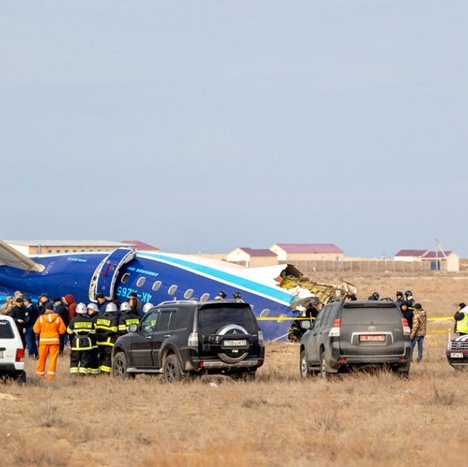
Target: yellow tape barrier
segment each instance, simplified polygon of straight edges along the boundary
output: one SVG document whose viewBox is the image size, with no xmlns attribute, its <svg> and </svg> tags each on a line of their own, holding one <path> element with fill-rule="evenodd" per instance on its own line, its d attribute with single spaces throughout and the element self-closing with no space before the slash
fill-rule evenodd
<svg viewBox="0 0 468 467">
<path fill-rule="evenodd" d="M 302 320 L 308 320 L 313 319 L 315 318 L 297 317 L 275 316 L 277 317 L 257 317 L 258 322 L 259 321 L 284 321 L 291 320 L 289 321 Z M 453 321 L 453 317 L 428 317 L 428 321 Z"/>
</svg>

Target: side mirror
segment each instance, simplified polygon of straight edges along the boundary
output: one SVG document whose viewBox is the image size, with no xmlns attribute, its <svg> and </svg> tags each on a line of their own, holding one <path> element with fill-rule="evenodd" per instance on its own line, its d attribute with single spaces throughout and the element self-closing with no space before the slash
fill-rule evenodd
<svg viewBox="0 0 468 467">
<path fill-rule="evenodd" d="M 300 327 L 305 330 L 307 330 L 311 328 L 311 322 L 308 320 L 301 320 L 300 323 Z"/>
<path fill-rule="evenodd" d="M 136 324 L 131 324 L 128 329 L 128 331 L 132 333 L 136 333 L 138 329 L 138 325 Z"/>
</svg>

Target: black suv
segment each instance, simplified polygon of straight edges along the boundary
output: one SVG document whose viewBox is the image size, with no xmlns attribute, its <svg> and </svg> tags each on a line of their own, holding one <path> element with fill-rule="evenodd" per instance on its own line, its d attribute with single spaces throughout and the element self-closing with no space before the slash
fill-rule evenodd
<svg viewBox="0 0 468 467">
<path fill-rule="evenodd" d="M 262 332 L 259 328 L 254 314 L 249 304 L 231 300 L 218 300 L 202 302 L 193 300 L 165 302 L 150 309 L 139 325 L 130 325 L 129 333 L 118 338 L 113 349 L 112 367 L 113 375 L 123 377 L 133 377 L 137 374 L 161 373 L 166 381 L 177 381 L 186 375 L 207 374 L 225 374 L 237 379 L 253 380 L 257 369 L 263 364 L 265 351 Z"/>
<path fill-rule="evenodd" d="M 354 301 L 346 302 L 341 300 L 326 305 L 321 311 L 301 340 L 300 351 L 300 372 L 302 379 L 314 374 L 320 374 L 324 379 L 328 379 L 331 374 L 345 371 L 353 368 L 374 367 L 378 366 L 389 367 L 399 372 L 402 377 L 407 377 L 409 373 L 411 358 L 410 329 L 406 320 L 397 306 L 393 301 Z"/>
</svg>

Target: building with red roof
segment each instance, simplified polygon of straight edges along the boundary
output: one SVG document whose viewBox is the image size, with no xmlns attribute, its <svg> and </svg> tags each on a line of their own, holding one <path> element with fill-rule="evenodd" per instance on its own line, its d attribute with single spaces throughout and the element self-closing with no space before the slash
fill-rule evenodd
<svg viewBox="0 0 468 467">
<path fill-rule="evenodd" d="M 270 247 L 270 250 L 277 255 L 279 263 L 287 263 L 295 261 L 307 261 L 311 260 L 320 261 L 328 260 L 329 261 L 340 261 L 344 259 L 344 252 L 337 245 L 330 243 L 321 244 L 315 243 L 300 244 L 296 243 L 291 244 L 287 243 L 276 243 Z"/>
<path fill-rule="evenodd" d="M 226 261 L 248 267 L 256 267 L 276 265 L 278 264 L 278 259 L 276 254 L 269 249 L 258 249 L 247 247 L 238 247 L 226 255 Z"/>
<path fill-rule="evenodd" d="M 123 240 L 122 243 L 133 247 L 138 251 L 150 251 L 154 252 L 156 251 L 160 251 L 160 249 L 146 243 L 136 240 Z"/>
<path fill-rule="evenodd" d="M 431 261 L 431 270 L 440 270 L 448 272 L 459 272 L 460 257 L 453 251 L 449 250 L 434 250 L 434 251 L 418 249 L 405 249 L 398 251 L 394 256 L 395 261 Z"/>
</svg>

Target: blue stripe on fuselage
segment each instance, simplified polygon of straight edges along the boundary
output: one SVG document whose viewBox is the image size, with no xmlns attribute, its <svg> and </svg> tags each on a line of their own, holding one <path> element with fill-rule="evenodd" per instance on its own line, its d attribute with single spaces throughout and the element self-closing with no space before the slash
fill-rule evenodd
<svg viewBox="0 0 468 467">
<path fill-rule="evenodd" d="M 259 294 L 264 295 L 269 298 L 288 305 L 293 301 L 292 295 L 284 291 L 244 278 L 238 276 L 215 268 L 179 258 L 170 257 L 162 254 L 154 253 L 145 253 L 140 256 L 145 256 L 187 268 L 212 277 L 217 280 L 229 282 L 239 287 L 247 289 Z"/>
</svg>

